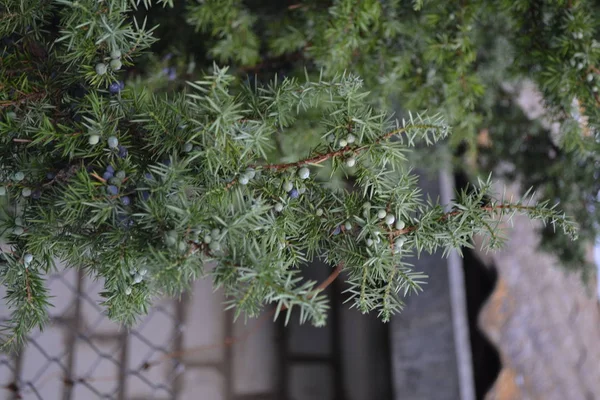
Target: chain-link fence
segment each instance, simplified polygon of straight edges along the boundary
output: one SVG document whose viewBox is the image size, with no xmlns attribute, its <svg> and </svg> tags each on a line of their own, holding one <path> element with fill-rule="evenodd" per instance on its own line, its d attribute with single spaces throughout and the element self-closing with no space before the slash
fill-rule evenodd
<svg viewBox="0 0 600 400">
<path fill-rule="evenodd" d="M 214 293 L 209 280 L 198 281 L 190 294 L 178 299 L 159 300 L 146 316 L 128 332 L 108 319 L 101 304 L 102 282 L 93 279 L 76 270 L 68 269 L 48 277 L 47 282 L 52 298 L 51 320 L 43 332 L 33 332 L 25 349 L 14 355 L 0 354 L 0 399 L 82 400 L 87 399 L 200 399 L 204 400 L 337 399 L 389 398 L 390 387 L 385 328 L 373 317 L 364 317 L 341 306 L 340 288 L 333 285 L 328 291 L 333 299 L 328 327 L 320 329 L 297 325 L 294 320 L 288 327 L 270 321 L 269 314 L 258 320 L 233 322 L 231 313 L 223 311 L 223 299 L 219 292 Z M 367 346 L 378 366 L 349 362 L 359 349 Z M 341 339 L 342 325 L 358 327 L 362 324 L 364 337 Z M 6 319 L 9 312 L 5 304 L 0 303 L 0 319 Z M 322 267 L 319 271 L 314 279 L 326 277 L 329 271 Z M 378 375 L 372 379 L 356 378 L 365 374 Z M 376 392 L 382 396 L 369 397 Z"/>
</svg>

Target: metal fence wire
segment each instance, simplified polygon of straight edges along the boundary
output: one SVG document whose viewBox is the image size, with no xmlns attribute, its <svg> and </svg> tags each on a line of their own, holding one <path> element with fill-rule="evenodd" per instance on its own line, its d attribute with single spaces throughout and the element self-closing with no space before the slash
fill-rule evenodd
<svg viewBox="0 0 600 400">
<path fill-rule="evenodd" d="M 17 354 L 0 354 L 0 382 L 4 390 L 0 395 L 0 399 L 89 399 L 176 398 L 176 378 L 183 371 L 182 364 L 174 357 L 169 357 L 181 344 L 182 323 L 179 312 L 185 303 L 175 300 L 161 301 L 132 329 L 128 331 L 107 319 L 97 293 L 102 289 L 102 282 L 96 281 L 76 270 L 65 270 L 48 277 L 47 284 L 54 299 L 50 322 L 44 330 L 32 333 L 25 348 Z M 4 304 L 0 316 L 4 322 L 9 312 Z"/>
<path fill-rule="evenodd" d="M 273 313 L 269 309 L 257 320 L 233 322 L 233 312 L 224 310 L 222 293 L 213 291 L 210 279 L 196 281 L 192 291 L 178 299 L 159 299 L 144 317 L 131 330 L 126 330 L 107 318 L 99 296 L 103 283 L 73 269 L 67 269 L 49 276 L 46 283 L 52 297 L 51 319 L 44 330 L 32 332 L 26 346 L 16 354 L 0 354 L 0 399 L 86 400 L 90 399 L 139 400 L 289 400 L 390 398 L 391 386 L 387 329 L 375 316 L 364 316 L 341 305 L 343 288 L 337 280 L 324 292 L 331 298 L 327 327 L 322 328 L 299 325 L 297 315 L 285 327 L 283 317 L 273 324 Z M 309 279 L 323 281 L 332 269 L 324 265 L 311 265 Z M 3 301 L 4 294 L 0 292 L 0 321 L 6 321 L 9 311 Z M 361 359 L 368 352 L 368 360 Z"/>
</svg>

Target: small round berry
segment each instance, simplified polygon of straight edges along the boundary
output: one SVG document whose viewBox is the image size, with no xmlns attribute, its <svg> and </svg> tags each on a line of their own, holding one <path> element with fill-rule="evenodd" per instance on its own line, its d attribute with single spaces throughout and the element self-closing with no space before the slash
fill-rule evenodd
<svg viewBox="0 0 600 400">
<path fill-rule="evenodd" d="M 17 114 L 15 112 L 11 111 L 6 113 L 6 119 L 9 120 L 13 120 L 17 118 Z"/>
<path fill-rule="evenodd" d="M 185 252 L 187 250 L 188 246 L 186 242 L 184 241 L 180 241 L 178 245 L 178 247 L 181 252 Z"/>
<path fill-rule="evenodd" d="M 250 179 L 253 179 L 255 177 L 256 173 L 255 169 L 249 168 L 245 171 L 245 175 Z"/>
<path fill-rule="evenodd" d="M 336 235 L 340 234 L 341 230 L 341 228 L 342 227 L 338 226 L 333 230 L 332 234 L 335 235 Z"/>
<path fill-rule="evenodd" d="M 112 136 L 110 137 L 109 137 L 107 142 L 109 148 L 114 149 L 118 147 L 119 142 L 117 137 L 113 136 Z"/>
<path fill-rule="evenodd" d="M 110 66 L 113 70 L 117 71 L 121 69 L 122 65 L 122 62 L 118 59 L 114 59 L 110 61 Z"/>
<path fill-rule="evenodd" d="M 380 220 L 381 219 L 385 218 L 387 214 L 385 210 L 382 209 L 377 212 L 377 216 Z"/>
<path fill-rule="evenodd" d="M 339 142 L 339 147 L 341 147 L 342 148 L 347 146 L 348 144 L 347 140 L 343 139 L 342 138 Z"/>
<path fill-rule="evenodd" d="M 56 175 L 52 172 L 48 172 L 46 175 L 46 177 L 48 180 L 52 180 L 54 179 Z"/>
<path fill-rule="evenodd" d="M 387 225 L 392 225 L 395 221 L 396 219 L 394 215 L 392 214 L 387 214 L 385 217 L 385 221 Z"/>
<path fill-rule="evenodd" d="M 126 176 L 126 175 L 125 171 L 120 171 L 116 172 L 115 176 L 120 179 L 124 179 Z"/>
<path fill-rule="evenodd" d="M 29 253 L 28 253 L 24 255 L 23 260 L 25 264 L 30 264 L 33 260 L 33 255 Z"/>
<path fill-rule="evenodd" d="M 324 212 L 323 209 L 319 208 L 316 211 L 316 216 L 320 216 L 319 217 L 323 215 Z"/>
<path fill-rule="evenodd" d="M 128 296 L 131 295 L 132 291 L 131 287 L 127 287 L 125 290 L 125 294 Z"/>
<path fill-rule="evenodd" d="M 95 67 L 95 70 L 98 75 L 103 75 L 107 72 L 107 68 L 106 64 L 102 63 L 98 63 Z"/>
<path fill-rule="evenodd" d="M 309 178 L 310 174 L 310 170 L 306 167 L 302 167 L 298 172 L 299 177 L 304 180 L 308 178 Z"/>
<path fill-rule="evenodd" d="M 352 228 L 352 224 L 348 221 L 347 221 L 344 226 L 345 228 L 345 230 L 351 230 Z"/>
<path fill-rule="evenodd" d="M 327 140 L 329 143 L 333 143 L 335 140 L 335 136 L 332 134 L 331 134 L 327 136 Z"/>
<path fill-rule="evenodd" d="M 406 239 L 401 237 L 401 238 L 396 239 L 394 243 L 394 247 L 397 249 L 398 249 L 402 248 L 406 240 L 404 240 Z"/>
<path fill-rule="evenodd" d="M 139 272 L 140 275 L 142 276 L 146 276 L 148 272 L 148 270 L 144 268 L 145 269 L 141 269 Z"/>
<path fill-rule="evenodd" d="M 298 188 L 299 195 L 300 194 L 304 194 L 306 191 L 307 190 L 305 186 L 302 186 Z"/>
<path fill-rule="evenodd" d="M 366 243 L 368 247 L 371 247 L 374 243 L 374 241 L 370 238 L 366 240 Z"/>
<path fill-rule="evenodd" d="M 297 189 L 292 189 L 289 193 L 290 198 L 295 199 L 297 199 L 299 197 L 299 193 Z"/>
<path fill-rule="evenodd" d="M 121 56 L 121 51 L 119 49 L 115 49 L 111 51 L 110 56 L 113 60 L 115 59 L 119 59 Z"/>
<path fill-rule="evenodd" d="M 0 196 L 5 196 L 7 192 L 6 187 L 4 186 L 0 186 Z"/>
<path fill-rule="evenodd" d="M 14 221 L 15 225 L 20 226 L 24 225 L 23 224 L 22 218 L 18 217 L 16 217 Z"/>
<path fill-rule="evenodd" d="M 118 148 L 118 156 L 121 158 L 126 158 L 128 154 L 128 149 L 123 146 L 119 145 Z"/>
<path fill-rule="evenodd" d="M 210 234 L 213 239 L 217 239 L 219 238 L 221 234 L 221 230 L 219 228 L 215 228 L 213 229 L 212 229 Z"/>
<path fill-rule="evenodd" d="M 113 177 L 108 180 L 108 182 L 109 184 L 118 186 L 119 185 L 122 183 L 122 180 L 116 177 Z"/>
<path fill-rule="evenodd" d="M 100 136 L 96 134 L 92 134 L 94 135 L 90 135 L 88 139 L 88 143 L 93 146 L 94 145 L 96 145 L 100 140 Z"/>
<path fill-rule="evenodd" d="M 349 134 L 346 139 L 348 143 L 354 143 L 356 141 L 356 137 L 354 135 L 350 134 Z"/>
<path fill-rule="evenodd" d="M 114 174 L 115 170 L 113 166 L 112 165 L 109 165 L 106 167 L 106 171 Z"/>
<path fill-rule="evenodd" d="M 29 188 L 23 188 L 22 191 L 22 196 L 24 197 L 28 197 L 32 194 L 32 190 Z"/>
<path fill-rule="evenodd" d="M 130 205 L 131 201 L 130 197 L 126 196 L 122 196 L 120 200 L 121 200 L 122 204 L 126 206 Z"/>
<path fill-rule="evenodd" d="M 221 248 L 220 242 L 214 241 L 209 244 L 209 249 L 212 251 L 219 251 Z"/>
<path fill-rule="evenodd" d="M 121 88 L 119 83 L 118 82 L 114 82 L 109 85 L 109 92 L 112 94 L 116 94 L 120 92 Z"/>
<path fill-rule="evenodd" d="M 109 185 L 108 187 L 107 185 L 107 190 L 108 194 L 113 195 L 113 196 L 118 194 L 118 187 L 114 185 Z"/>
<path fill-rule="evenodd" d="M 14 228 L 13 229 L 13 234 L 19 236 L 23 234 L 24 233 L 24 229 L 22 227 L 18 226 Z"/>
<path fill-rule="evenodd" d="M 174 246 L 177 242 L 177 238 L 173 236 L 167 235 L 165 240 L 167 245 L 171 247 L 172 246 Z"/>
<path fill-rule="evenodd" d="M 141 192 L 142 200 L 147 202 L 150 197 L 150 193 L 147 191 L 143 191 Z"/>
<path fill-rule="evenodd" d="M 396 230 L 401 230 L 405 228 L 405 222 L 401 220 L 397 220 L 395 226 Z"/>
<path fill-rule="evenodd" d="M 212 237 L 209 235 L 205 235 L 204 240 L 203 238 L 204 243 L 208 244 L 212 241 Z"/>
<path fill-rule="evenodd" d="M 183 148 L 184 153 L 185 152 L 188 153 L 192 151 L 194 146 L 193 145 L 191 142 L 186 142 Z"/>
<path fill-rule="evenodd" d="M 276 212 L 282 212 L 284 207 L 283 206 L 281 203 L 276 203 L 278 204 L 275 204 L 274 208 Z"/>
<path fill-rule="evenodd" d="M 111 172 L 107 171 L 105 171 L 102 176 L 104 180 L 110 180 L 114 176 Z"/>
<path fill-rule="evenodd" d="M 354 167 L 356 163 L 356 158 L 352 156 L 348 158 L 347 158 L 345 162 L 346 166 L 350 168 Z"/>
<path fill-rule="evenodd" d="M 238 180 L 241 185 L 247 185 L 249 182 L 249 180 L 247 176 L 246 175 L 242 175 L 239 179 L 240 180 Z"/>
<path fill-rule="evenodd" d="M 25 174 L 23 172 L 19 171 L 14 174 L 13 179 L 16 181 L 21 181 L 25 178 Z"/>
<path fill-rule="evenodd" d="M 283 188 L 285 192 L 288 192 L 292 190 L 293 188 L 293 183 L 289 181 L 287 181 L 283 184 Z"/>
<path fill-rule="evenodd" d="M 138 283 L 142 282 L 143 278 L 142 276 L 138 274 L 139 275 L 135 275 L 134 280 L 134 284 L 138 284 Z"/>
<path fill-rule="evenodd" d="M 594 75 L 590 73 L 589 72 L 586 78 L 588 82 L 590 82 L 594 79 Z"/>
<path fill-rule="evenodd" d="M 370 209 L 371 205 L 371 203 L 367 201 L 367 203 L 366 201 L 363 205 L 363 208 L 368 209 Z"/>
</svg>

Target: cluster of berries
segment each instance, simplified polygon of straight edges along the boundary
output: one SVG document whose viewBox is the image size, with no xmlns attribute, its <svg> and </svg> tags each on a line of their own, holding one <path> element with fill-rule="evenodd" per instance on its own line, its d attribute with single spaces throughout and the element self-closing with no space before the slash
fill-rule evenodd
<svg viewBox="0 0 600 400">
<path fill-rule="evenodd" d="M 113 50 L 110 54 L 111 60 L 109 64 L 110 68 L 114 71 L 120 70 L 122 66 L 121 57 L 121 50 Z M 99 63 L 95 65 L 95 70 L 98 75 L 102 75 L 106 74 L 108 70 L 108 66 L 104 63 Z"/>
<path fill-rule="evenodd" d="M 288 195 L 292 199 L 296 199 L 302 194 L 306 192 L 306 187 L 302 186 L 295 188 L 292 182 L 286 181 L 283 185 L 283 189 Z M 301 180 L 305 180 L 309 178 L 310 174 L 310 170 L 306 167 L 302 167 L 297 171 L 298 176 Z M 282 212 L 285 206 L 281 203 L 277 203 L 273 206 L 276 212 Z"/>
</svg>

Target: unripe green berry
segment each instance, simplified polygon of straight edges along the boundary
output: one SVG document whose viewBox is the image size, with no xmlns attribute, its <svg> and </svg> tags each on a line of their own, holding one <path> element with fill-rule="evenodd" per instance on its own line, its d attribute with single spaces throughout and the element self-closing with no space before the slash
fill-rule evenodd
<svg viewBox="0 0 600 400">
<path fill-rule="evenodd" d="M 30 188 L 23 188 L 22 191 L 22 196 L 25 197 L 29 197 L 31 195 L 32 191 Z"/>
<path fill-rule="evenodd" d="M 395 216 L 392 214 L 387 214 L 385 217 L 385 221 L 387 225 L 392 225 L 395 221 Z"/>
<path fill-rule="evenodd" d="M 345 164 L 346 162 L 346 166 L 350 168 L 355 166 L 356 162 L 356 158 L 352 156 L 348 158 L 347 157 Z"/>
<path fill-rule="evenodd" d="M 125 171 L 119 171 L 115 173 L 116 178 L 123 180 L 121 179 L 123 179 L 127 176 L 126 175 Z"/>
<path fill-rule="evenodd" d="M 131 287 L 127 287 L 125 290 L 125 294 L 128 296 L 131 295 L 132 291 Z"/>
<path fill-rule="evenodd" d="M 110 56 L 113 60 L 115 59 L 119 59 L 121 56 L 122 55 L 120 50 L 119 49 L 115 49 L 111 51 Z"/>
<path fill-rule="evenodd" d="M 24 229 L 22 227 L 18 226 L 13 229 L 13 234 L 18 236 L 23 234 L 24 233 Z"/>
<path fill-rule="evenodd" d="M 322 216 L 324 212 L 323 209 L 320 208 L 316 210 L 316 216 Z"/>
<path fill-rule="evenodd" d="M 395 248 L 399 249 L 402 248 L 405 242 L 405 238 L 401 238 L 403 237 L 396 239 L 394 243 Z"/>
<path fill-rule="evenodd" d="M 103 75 L 107 72 L 107 68 L 106 64 L 102 63 L 98 63 L 95 67 L 95 70 L 98 75 Z"/>
<path fill-rule="evenodd" d="M 381 219 L 385 218 L 387 214 L 385 210 L 379 210 L 377 213 L 378 218 Z"/>
<path fill-rule="evenodd" d="M 112 61 L 111 59 L 110 65 L 111 69 L 115 70 L 116 71 L 120 70 L 122 66 L 122 62 L 118 59 L 113 59 Z"/>
<path fill-rule="evenodd" d="M 371 203 L 367 201 L 367 203 L 366 201 L 363 205 L 364 208 L 369 209 L 370 209 L 371 205 Z"/>
<path fill-rule="evenodd" d="M 23 260 L 25 264 L 30 264 L 33 260 L 33 255 L 29 253 L 28 253 L 24 255 Z"/>
<path fill-rule="evenodd" d="M 185 143 L 183 150 L 184 152 L 188 153 L 192 151 L 193 149 L 193 144 L 189 142 L 187 143 Z"/>
<path fill-rule="evenodd" d="M 209 235 L 205 235 L 204 240 L 203 238 L 204 243 L 208 244 L 211 243 L 212 239 L 213 238 Z"/>
<path fill-rule="evenodd" d="M 178 247 L 179 245 L 179 249 L 182 253 L 183 252 L 187 250 L 187 243 L 184 241 L 180 241 Z"/>
<path fill-rule="evenodd" d="M 366 240 L 366 243 L 368 247 L 371 247 L 374 243 L 374 241 L 370 238 Z"/>
<path fill-rule="evenodd" d="M 0 196 L 5 196 L 7 191 L 5 186 L 0 186 Z"/>
<path fill-rule="evenodd" d="M 16 181 L 21 181 L 25 178 L 25 174 L 24 173 L 19 171 L 14 174 L 13 179 Z"/>
<path fill-rule="evenodd" d="M 346 230 L 348 230 L 352 229 L 352 224 L 348 221 L 347 221 L 344 226 Z"/>
<path fill-rule="evenodd" d="M 304 180 L 308 178 L 310 175 L 310 170 L 306 167 L 302 167 L 298 172 L 299 177 Z"/>
<path fill-rule="evenodd" d="M 348 143 L 345 139 L 341 139 L 339 142 L 339 147 L 341 147 L 342 148 L 347 146 L 348 144 Z"/>
<path fill-rule="evenodd" d="M 110 138 L 109 136 L 107 143 L 109 148 L 113 149 L 118 147 L 119 142 L 117 137 L 113 136 L 111 136 Z"/>
<path fill-rule="evenodd" d="M 280 212 L 283 211 L 283 205 L 280 203 L 276 203 L 278 204 L 275 204 L 274 208 L 276 212 Z"/>
<path fill-rule="evenodd" d="M 239 183 L 242 185 L 247 185 L 249 183 L 249 179 L 248 178 L 246 175 L 242 175 L 239 179 Z"/>
<path fill-rule="evenodd" d="M 17 114 L 15 112 L 11 111 L 6 113 L 6 119 L 9 120 L 13 120 L 17 118 Z"/>
<path fill-rule="evenodd" d="M 211 230 L 211 237 L 214 239 L 218 239 L 221 233 L 221 230 L 219 228 L 215 228 Z"/>
<path fill-rule="evenodd" d="M 14 221 L 15 225 L 20 226 L 24 225 L 23 224 L 22 218 L 18 217 L 16 217 Z"/>
<path fill-rule="evenodd" d="M 304 194 L 306 191 L 307 190 L 305 186 L 302 186 L 297 189 L 299 194 Z"/>
<path fill-rule="evenodd" d="M 405 224 L 404 221 L 400 220 L 397 220 L 395 226 L 396 230 L 401 230 L 405 228 Z"/>
<path fill-rule="evenodd" d="M 88 139 L 88 143 L 93 146 L 94 145 L 96 145 L 100 140 L 100 136 L 96 134 L 92 134 L 94 135 L 90 135 Z"/>
<path fill-rule="evenodd" d="M 331 134 L 327 136 L 327 140 L 329 143 L 333 143 L 335 140 L 335 136 L 332 134 Z"/>
<path fill-rule="evenodd" d="M 256 175 L 256 171 L 254 169 L 250 168 L 248 168 L 245 173 L 245 174 L 248 178 L 249 179 L 253 179 Z"/>
<path fill-rule="evenodd" d="M 356 141 L 356 137 L 354 135 L 350 134 L 349 134 L 346 139 L 348 143 L 354 143 Z"/>
<path fill-rule="evenodd" d="M 285 192 L 288 192 L 292 190 L 293 188 L 293 183 L 289 181 L 287 181 L 283 184 L 283 188 Z"/>
<path fill-rule="evenodd" d="M 211 251 L 219 251 L 221 248 L 220 242 L 214 241 L 210 243 L 209 247 Z"/>
</svg>

